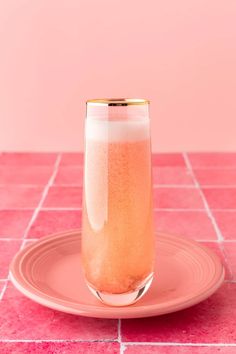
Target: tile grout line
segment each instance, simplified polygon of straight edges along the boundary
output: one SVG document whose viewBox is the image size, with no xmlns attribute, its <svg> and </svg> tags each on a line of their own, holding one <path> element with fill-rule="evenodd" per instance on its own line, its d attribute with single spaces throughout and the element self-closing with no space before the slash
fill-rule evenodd
<svg viewBox="0 0 236 354">
<path fill-rule="evenodd" d="M 154 183 L 153 185 L 154 189 L 158 189 L 168 188 L 185 189 L 193 189 L 198 188 L 193 184 L 156 184 Z"/>
<path fill-rule="evenodd" d="M 199 184 L 195 175 L 190 161 L 188 157 L 187 153 L 183 153 L 183 155 L 186 165 L 190 172 L 197 187 L 201 197 L 206 210 L 206 212 L 211 222 L 216 234 L 222 254 L 223 257 L 225 262 L 228 266 L 229 271 L 231 276 L 233 277 L 233 272 L 231 267 L 227 259 L 226 254 L 224 250 L 224 246 L 223 244 L 224 238 L 219 228 L 212 212 L 207 201 L 203 192 L 200 185 Z"/>
<path fill-rule="evenodd" d="M 82 211 L 82 207 L 42 207 L 41 210 L 44 211 Z"/>
<path fill-rule="evenodd" d="M 45 183 L 37 183 L 33 184 L 15 183 L 2 183 L 1 185 L 0 183 L 0 187 L 12 186 L 22 188 L 28 187 L 26 188 L 35 188 L 44 187 L 45 185 Z M 53 187 L 76 187 L 82 189 L 83 185 L 81 184 L 74 184 L 70 183 L 66 184 L 55 184 L 54 182 Z"/>
<path fill-rule="evenodd" d="M 154 184 L 154 189 L 157 188 L 177 188 L 175 189 L 186 188 L 193 189 L 198 188 L 198 186 L 194 184 L 195 185 L 189 184 Z M 202 184 L 201 187 L 207 189 L 235 189 L 236 187 L 236 185 L 234 184 L 229 184 L 225 185 L 217 184 L 216 185 L 212 184 Z M 200 185 L 199 182 L 198 184 Z"/>
<path fill-rule="evenodd" d="M 130 346 L 134 346 L 138 345 L 143 346 L 174 346 L 185 346 L 196 347 L 200 346 L 211 347 L 218 347 L 216 346 L 225 347 L 236 347 L 236 343 L 191 343 L 185 342 L 187 343 L 175 342 L 125 342 L 125 345 Z"/>
<path fill-rule="evenodd" d="M 24 233 L 23 237 L 22 241 L 23 240 L 21 247 L 21 249 L 24 247 L 26 238 L 31 227 L 37 217 L 40 210 L 41 209 L 49 190 L 53 183 L 57 174 L 59 166 L 61 159 L 61 155 L 59 154 L 55 162 L 52 174 L 43 190 L 42 195 L 37 207 L 35 209 L 32 216 L 30 221 Z"/>
<path fill-rule="evenodd" d="M 154 208 L 154 211 L 175 211 L 192 212 L 197 211 L 206 212 L 206 209 L 204 208 Z M 212 209 L 216 212 L 236 212 L 236 209 L 222 209 L 218 208 L 216 209 Z"/>
<path fill-rule="evenodd" d="M 118 341 L 117 340 L 109 339 L 98 339 L 100 340 L 94 339 L 89 340 L 77 339 L 0 339 L 0 343 L 118 343 Z"/>
<path fill-rule="evenodd" d="M 8 282 L 9 279 L 7 279 L 6 278 L 5 283 L 0 294 L 0 302 L 2 300 L 5 292 L 7 288 Z"/>
<path fill-rule="evenodd" d="M 209 218 L 210 219 L 217 236 L 219 242 L 222 242 L 224 239 L 222 235 L 214 217 L 211 211 L 207 201 L 201 188 L 194 173 L 192 166 L 188 157 L 186 153 L 183 153 L 183 157 L 185 161 L 186 165 L 189 170 L 195 184 L 198 190 L 200 195 L 206 211 Z"/>
<path fill-rule="evenodd" d="M 195 208 L 191 209 L 190 207 L 190 209 L 180 208 L 155 208 L 154 206 L 154 211 L 158 211 L 173 212 L 197 212 L 195 211 L 201 212 L 205 212 L 205 209 L 203 208 Z"/>
<path fill-rule="evenodd" d="M 212 165 L 214 166 L 193 166 L 193 169 L 196 170 L 204 170 L 208 171 L 213 170 L 228 170 L 226 171 L 236 170 L 236 165 L 234 166 L 223 166 L 225 165 L 220 166 L 214 165 L 216 166 Z M 153 166 L 156 167 L 165 167 L 166 166 L 159 166 L 155 165 Z M 175 166 L 174 166 L 168 165 L 170 166 L 167 166 L 166 167 L 176 167 Z M 176 166 L 177 167 L 175 168 L 181 168 L 181 166 Z M 184 168 L 183 166 L 182 168 Z"/>
<path fill-rule="evenodd" d="M 52 184 L 56 176 L 59 166 L 61 159 L 61 154 L 59 154 L 56 159 L 51 177 L 50 177 L 48 182 L 44 188 L 41 198 L 38 205 L 34 210 L 33 214 L 26 228 L 22 239 L 19 239 L 23 241 L 22 242 L 20 249 L 21 250 L 22 250 L 25 244 L 26 238 L 31 226 L 35 220 L 44 201 L 46 197 L 50 187 Z M 9 277 L 9 271 L 8 273 L 8 280 L 7 280 L 5 285 L 4 286 L 0 296 L 0 300 L 2 300 L 3 297 L 7 288 Z"/>
<path fill-rule="evenodd" d="M 82 210 L 82 207 L 41 207 L 41 210 L 46 211 L 56 211 L 60 210 L 64 211 L 69 210 Z M 22 207 L 20 208 L 8 208 L 0 209 L 0 213 L 2 211 L 33 211 L 36 209 L 32 207 L 33 208 L 26 207 Z"/>
<path fill-rule="evenodd" d="M 176 346 L 203 347 L 236 347 L 236 343 L 207 343 L 177 342 L 124 342 L 123 345 L 126 346 L 174 346 L 172 347 Z M 67 342 L 72 343 L 118 343 L 118 341 L 110 339 L 93 340 L 67 339 L 0 339 L 0 343 L 63 343 Z"/>
<path fill-rule="evenodd" d="M 121 328 L 121 319 L 118 319 L 117 335 L 117 339 L 119 344 L 120 344 L 120 354 L 123 354 L 125 350 L 125 347 L 123 343 L 122 344 Z"/>
</svg>

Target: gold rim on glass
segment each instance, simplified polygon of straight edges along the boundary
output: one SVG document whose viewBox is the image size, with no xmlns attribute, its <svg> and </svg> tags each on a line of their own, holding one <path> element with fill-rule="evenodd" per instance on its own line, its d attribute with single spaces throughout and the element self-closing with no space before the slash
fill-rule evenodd
<svg viewBox="0 0 236 354">
<path fill-rule="evenodd" d="M 93 99 L 87 100 L 86 104 L 89 105 L 98 105 L 115 106 L 119 106 L 138 105 L 145 105 L 150 103 L 149 101 L 145 99 L 127 98 L 105 98 L 101 99 Z"/>
</svg>

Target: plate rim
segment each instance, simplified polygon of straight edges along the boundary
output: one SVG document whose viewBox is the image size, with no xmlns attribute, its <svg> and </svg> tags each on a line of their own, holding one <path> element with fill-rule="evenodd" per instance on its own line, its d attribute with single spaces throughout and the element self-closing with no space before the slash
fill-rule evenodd
<svg viewBox="0 0 236 354">
<path fill-rule="evenodd" d="M 20 266 L 23 261 L 25 256 L 36 248 L 37 249 L 40 245 L 55 241 L 61 238 L 70 236 L 81 235 L 81 229 L 73 229 L 47 235 L 41 238 L 17 252 L 10 264 L 9 277 L 15 287 L 24 295 L 34 301 L 44 306 L 57 310 L 76 315 L 80 315 L 88 317 L 107 318 L 134 318 L 158 316 L 182 310 L 197 304 L 206 299 L 210 296 L 220 287 L 224 280 L 225 274 L 225 269 L 219 257 L 212 250 L 196 241 L 179 236 L 161 232 L 155 232 L 156 237 L 161 236 L 162 238 L 174 240 L 178 243 L 186 244 L 188 246 L 194 246 L 204 251 L 213 261 L 216 269 L 216 271 L 218 266 L 218 274 L 217 279 L 213 282 L 216 275 L 214 275 L 213 279 L 203 292 L 192 297 L 176 305 L 176 302 L 171 305 L 172 300 L 171 299 L 163 309 L 158 308 L 158 304 L 135 306 L 137 307 L 129 306 L 118 307 L 104 306 L 83 304 L 56 298 L 45 293 L 34 287 L 21 272 Z M 18 275 L 17 273 L 15 268 L 18 268 Z M 30 287 L 32 291 L 27 288 Z"/>
</svg>

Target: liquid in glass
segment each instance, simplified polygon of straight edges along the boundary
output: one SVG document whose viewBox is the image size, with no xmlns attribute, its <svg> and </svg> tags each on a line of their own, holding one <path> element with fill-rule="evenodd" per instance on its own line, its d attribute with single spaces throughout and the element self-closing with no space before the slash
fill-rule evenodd
<svg viewBox="0 0 236 354">
<path fill-rule="evenodd" d="M 85 278 L 88 286 L 94 295 L 106 304 L 116 306 L 128 305 L 137 301 L 147 290 L 151 283 L 153 275 L 154 253 L 153 204 L 151 158 L 150 127 L 148 113 L 148 101 L 140 100 L 143 104 L 128 104 L 124 98 L 116 100 L 106 100 L 104 105 L 96 100 L 87 103 L 87 114 L 85 132 L 85 154 L 82 231 L 82 255 Z M 119 101 L 121 105 L 115 105 Z M 108 104 L 114 101 L 114 105 Z"/>
</svg>

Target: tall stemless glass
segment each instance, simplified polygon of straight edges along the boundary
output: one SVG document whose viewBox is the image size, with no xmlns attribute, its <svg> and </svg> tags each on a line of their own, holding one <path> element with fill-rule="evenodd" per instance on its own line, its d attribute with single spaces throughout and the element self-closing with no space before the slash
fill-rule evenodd
<svg viewBox="0 0 236 354">
<path fill-rule="evenodd" d="M 96 99 L 87 101 L 87 113 L 85 129 L 85 155 L 83 205 L 82 232 L 82 259 L 86 282 L 89 288 L 96 297 L 108 305 L 121 306 L 132 304 L 142 297 L 150 285 L 153 277 L 154 257 L 153 197 L 152 192 L 151 148 L 150 139 L 149 101 L 141 99 Z"/>
</svg>

